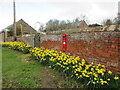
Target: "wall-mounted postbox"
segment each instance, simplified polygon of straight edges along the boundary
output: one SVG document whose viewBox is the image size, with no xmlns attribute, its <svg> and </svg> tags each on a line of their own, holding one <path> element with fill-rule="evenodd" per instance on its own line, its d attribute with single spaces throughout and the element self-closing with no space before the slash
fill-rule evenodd
<svg viewBox="0 0 120 90">
<path fill-rule="evenodd" d="M 67 47 L 66 42 L 67 42 L 66 35 L 67 34 L 62 34 L 62 50 L 65 51 L 66 51 Z"/>
</svg>

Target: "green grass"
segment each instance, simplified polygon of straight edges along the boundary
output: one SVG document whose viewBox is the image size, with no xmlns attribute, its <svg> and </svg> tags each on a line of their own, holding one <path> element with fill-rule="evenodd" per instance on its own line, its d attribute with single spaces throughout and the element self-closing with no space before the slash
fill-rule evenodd
<svg viewBox="0 0 120 90">
<path fill-rule="evenodd" d="M 41 71 L 41 68 L 38 62 L 37 64 L 35 61 L 31 61 L 28 63 L 24 60 L 28 58 L 29 58 L 29 54 L 24 54 L 17 52 L 14 51 L 9 49 L 3 48 L 2 51 L 3 49 L 2 56 L 2 70 L 3 78 L 2 76 L 3 80 L 3 87 L 39 87 L 42 85 L 40 84 L 36 84 L 36 82 L 38 82 L 40 78 L 38 77 L 37 72 L 39 72 L 40 69 Z"/>
<path fill-rule="evenodd" d="M 40 64 L 36 61 L 31 58 L 29 54 L 23 54 L 20 52 L 15 51 L 7 48 L 2 48 L 2 79 L 3 79 L 2 86 L 4 88 L 35 88 L 70 88 L 83 87 L 77 83 L 73 80 L 65 77 L 64 74 L 61 73 L 55 70 L 51 69 L 47 66 L 44 66 Z"/>
<path fill-rule="evenodd" d="M 0 90 L 2 87 L 2 49 L 0 45 Z"/>
</svg>

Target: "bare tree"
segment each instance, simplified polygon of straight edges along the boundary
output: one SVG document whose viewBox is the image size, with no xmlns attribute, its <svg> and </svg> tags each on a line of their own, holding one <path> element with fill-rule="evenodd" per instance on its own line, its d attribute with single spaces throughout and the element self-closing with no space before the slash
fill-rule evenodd
<svg viewBox="0 0 120 90">
<path fill-rule="evenodd" d="M 103 20 L 102 24 L 103 22 L 103 25 L 112 25 L 113 24 L 113 20 L 111 19 L 105 19 L 107 20 Z"/>
<path fill-rule="evenodd" d="M 38 21 L 39 22 L 36 22 L 35 26 L 38 32 L 42 32 L 44 28 L 44 24 Z"/>
<path fill-rule="evenodd" d="M 43 32 L 44 30 L 44 26 L 45 25 L 41 24 L 39 30 L 38 28 L 39 32 Z"/>
</svg>

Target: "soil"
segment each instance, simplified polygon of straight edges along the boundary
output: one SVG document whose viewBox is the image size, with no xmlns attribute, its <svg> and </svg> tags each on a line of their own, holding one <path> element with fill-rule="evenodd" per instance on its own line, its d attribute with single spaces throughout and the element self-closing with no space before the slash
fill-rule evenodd
<svg viewBox="0 0 120 90">
<path fill-rule="evenodd" d="M 22 60 L 22 61 L 26 63 L 31 62 L 29 61 L 33 61 L 34 60 L 30 57 L 28 57 Z"/>
<path fill-rule="evenodd" d="M 56 79 L 55 76 L 51 74 L 51 71 L 47 68 L 49 67 L 44 67 L 39 73 L 41 76 L 42 87 L 40 88 L 57 88 L 57 83 L 55 79 Z"/>
</svg>

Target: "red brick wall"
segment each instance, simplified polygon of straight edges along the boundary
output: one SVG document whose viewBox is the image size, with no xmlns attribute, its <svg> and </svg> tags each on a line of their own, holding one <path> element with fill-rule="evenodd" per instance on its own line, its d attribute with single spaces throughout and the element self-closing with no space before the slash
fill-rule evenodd
<svg viewBox="0 0 120 90">
<path fill-rule="evenodd" d="M 120 32 L 86 32 L 78 34 L 73 34 L 67 35 L 67 49 L 66 53 L 71 53 L 71 54 L 80 56 L 82 58 L 86 59 L 86 60 L 88 63 L 93 62 L 96 64 L 100 63 L 105 65 L 107 69 L 119 74 L 120 74 L 120 52 L 119 54 L 120 48 Z M 62 35 L 44 35 L 46 36 L 41 36 L 41 47 L 43 47 L 51 49 L 57 49 L 59 52 L 62 48 Z"/>
<path fill-rule="evenodd" d="M 43 47 L 49 49 L 54 49 L 60 51 L 62 48 L 62 35 L 44 35 L 40 37 L 40 41 L 41 41 L 40 47 Z"/>
</svg>

